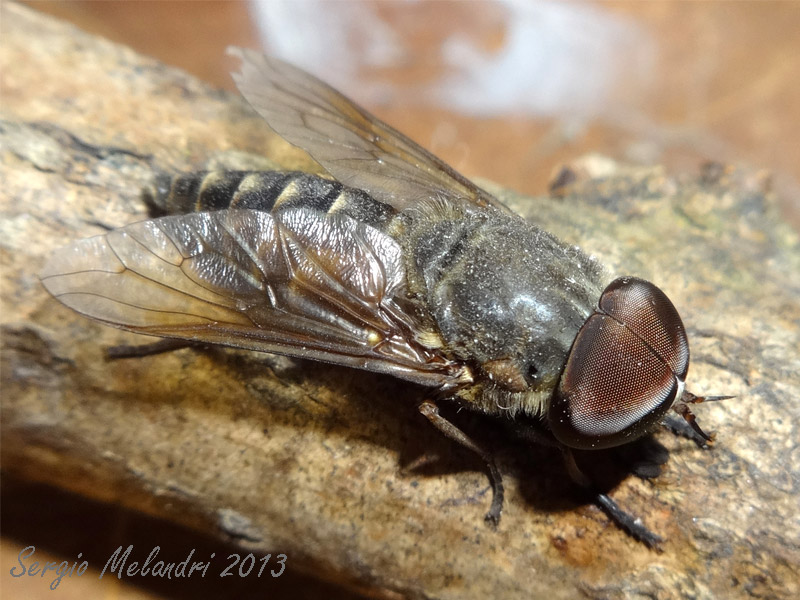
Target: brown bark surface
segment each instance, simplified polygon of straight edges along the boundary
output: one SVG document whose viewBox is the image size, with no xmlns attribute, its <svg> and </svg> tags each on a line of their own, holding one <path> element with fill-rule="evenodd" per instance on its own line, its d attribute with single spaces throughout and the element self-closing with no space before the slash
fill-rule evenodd
<svg viewBox="0 0 800 600">
<path fill-rule="evenodd" d="M 139 193 L 156 169 L 177 172 L 205 167 L 217 160 L 229 165 L 260 162 L 251 155 L 267 156 L 286 168 L 309 167 L 308 159 L 276 138 L 240 98 L 217 91 L 180 72 L 15 5 L 4 4 L 0 70 L 2 81 L 0 240 L 2 272 L 2 469 L 8 473 L 172 520 L 257 552 L 284 552 L 291 562 L 323 577 L 386 597 L 463 598 L 797 597 L 800 566 L 798 502 L 800 362 L 800 248 L 797 235 L 778 220 L 765 174 L 711 165 L 695 177 L 673 178 L 656 168 L 626 168 L 595 157 L 574 164 L 558 197 L 522 198 L 494 189 L 519 213 L 600 258 L 611 273 L 636 274 L 657 282 L 679 307 L 693 347 L 688 387 L 696 393 L 737 395 L 737 399 L 696 408 L 703 427 L 717 431 L 717 446 L 704 451 L 663 431 L 656 438 L 672 452 L 661 476 L 652 482 L 622 477 L 610 494 L 667 539 L 662 554 L 647 550 L 610 524 L 602 512 L 576 495 L 553 451 L 506 442 L 493 427 L 477 435 L 497 452 L 507 485 L 506 508 L 497 532 L 482 523 L 491 495 L 480 463 L 439 436 L 413 409 L 423 390 L 382 376 L 303 361 L 226 349 L 186 350 L 134 360 L 106 361 L 103 348 L 139 338 L 81 318 L 48 296 L 35 276 L 50 253 L 66 243 L 147 217 Z M 445 457 L 423 472 L 403 473 L 402 465 L 424 451 Z"/>
</svg>

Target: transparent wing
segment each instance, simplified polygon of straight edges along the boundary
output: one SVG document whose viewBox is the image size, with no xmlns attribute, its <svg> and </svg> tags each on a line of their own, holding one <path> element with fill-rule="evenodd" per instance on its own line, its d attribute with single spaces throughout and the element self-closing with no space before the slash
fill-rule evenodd
<svg viewBox="0 0 800 600">
<path fill-rule="evenodd" d="M 136 223 L 104 235 L 80 241 L 55 254 L 40 275 L 47 290 L 65 305 L 94 319 L 137 333 L 215 343 L 324 361 L 388 373 L 427 385 L 440 385 L 452 380 L 458 366 L 417 342 L 425 327 L 405 305 L 405 276 L 400 247 L 387 235 L 342 215 L 325 215 L 303 208 L 274 215 L 260 211 L 230 210 L 167 217 Z"/>
<path fill-rule="evenodd" d="M 237 87 L 252 106 L 267 122 L 271 128 L 288 141 L 306 151 L 332 175 L 346 185 L 364 190 L 374 197 L 402 210 L 420 200 L 433 197 L 465 198 L 480 206 L 491 206 L 510 213 L 504 205 L 407 137 L 381 121 L 329 86 L 308 73 L 279 60 L 245 49 L 229 48 L 228 52 L 242 59 L 241 72 L 232 74 Z"/>
</svg>

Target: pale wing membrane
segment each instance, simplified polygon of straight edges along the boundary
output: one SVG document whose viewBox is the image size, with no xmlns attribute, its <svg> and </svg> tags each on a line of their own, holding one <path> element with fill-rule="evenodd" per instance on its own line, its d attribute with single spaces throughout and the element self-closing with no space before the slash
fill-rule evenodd
<svg viewBox="0 0 800 600">
<path fill-rule="evenodd" d="M 137 223 L 101 236 L 80 241 L 53 256 L 40 276 L 49 292 L 67 306 L 87 316 L 138 333 L 221 344 L 320 360 L 387 373 L 426 385 L 442 385 L 458 375 L 456 364 L 415 342 L 415 333 L 425 326 L 412 318 L 405 299 L 405 278 L 400 247 L 387 235 L 342 215 L 328 215 L 299 208 L 274 215 L 260 211 L 232 210 L 167 217 Z"/>
<path fill-rule="evenodd" d="M 326 84 L 309 74 L 282 61 L 248 50 L 232 48 L 228 52 L 242 58 L 241 72 L 232 74 L 241 93 L 274 130 L 289 142 L 305 150 L 333 176 L 346 185 L 364 190 L 375 198 L 402 210 L 423 199 L 442 197 L 467 199 L 480 206 L 491 206 L 509 212 L 505 206 L 436 157 L 390 126 L 384 123 Z"/>
</svg>

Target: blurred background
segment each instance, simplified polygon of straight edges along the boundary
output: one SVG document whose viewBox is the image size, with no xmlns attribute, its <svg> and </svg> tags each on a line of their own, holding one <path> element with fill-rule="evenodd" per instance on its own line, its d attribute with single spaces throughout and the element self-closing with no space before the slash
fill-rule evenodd
<svg viewBox="0 0 800 600">
<path fill-rule="evenodd" d="M 694 173 L 705 160 L 740 162 L 771 171 L 787 220 L 800 227 L 800 2 L 575 1 L 513 0 L 458 2 L 414 0 L 392 1 L 271 0 L 246 2 L 96 1 L 29 2 L 30 6 L 74 22 L 83 29 L 118 41 L 224 88 L 234 90 L 228 72 L 236 63 L 223 52 L 231 44 L 264 49 L 322 77 L 470 177 L 486 177 L 525 194 L 543 194 L 555 166 L 591 151 L 638 163 L 663 163 L 672 174 Z"/>
<path fill-rule="evenodd" d="M 800 228 L 800 2 L 581 1 L 503 0 L 477 2 L 272 0 L 261 2 L 84 1 L 30 2 L 26 4 L 185 70 L 217 86 L 234 90 L 228 73 L 236 62 L 223 54 L 230 44 L 265 49 L 319 75 L 470 177 L 484 177 L 529 195 L 544 194 L 556 166 L 592 151 L 639 164 L 661 163 L 674 175 L 697 173 L 701 163 L 710 160 L 743 164 L 771 171 L 785 219 Z M 53 593 L 37 580 L 10 580 L 8 573 L 23 545 L 34 544 L 57 560 L 69 560 L 99 544 L 103 549 L 89 562 L 100 565 L 121 540 L 144 548 L 168 542 L 178 551 L 198 547 L 198 554 L 226 551 L 218 542 L 135 515 L 26 483 L 3 481 L 2 597 L 44 598 Z M 136 598 L 225 596 L 230 597 L 352 597 L 295 572 L 280 580 L 256 583 L 254 588 L 213 587 L 208 580 L 199 588 L 152 581 L 141 588 L 114 580 L 72 579 L 56 591 L 63 598 L 94 597 Z"/>
</svg>

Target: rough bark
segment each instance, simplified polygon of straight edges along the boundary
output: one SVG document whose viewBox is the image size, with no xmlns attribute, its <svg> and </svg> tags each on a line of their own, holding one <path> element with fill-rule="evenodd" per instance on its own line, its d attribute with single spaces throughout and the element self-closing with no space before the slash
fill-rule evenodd
<svg viewBox="0 0 800 600">
<path fill-rule="evenodd" d="M 737 395 L 737 399 L 696 408 L 704 427 L 717 430 L 716 447 L 704 451 L 665 432 L 656 436 L 672 453 L 662 475 L 652 483 L 623 477 L 610 494 L 667 539 L 662 554 L 647 550 L 610 524 L 605 515 L 574 492 L 552 450 L 506 443 L 494 427 L 478 436 L 497 451 L 507 486 L 506 510 L 497 532 L 482 523 L 491 495 L 479 462 L 437 435 L 413 409 L 422 391 L 386 377 L 336 367 L 228 349 L 186 350 L 134 360 L 106 361 L 103 348 L 138 339 L 75 315 L 48 296 L 35 276 L 48 255 L 64 243 L 146 217 L 139 191 L 156 170 L 187 171 L 220 159 L 232 163 L 254 160 L 233 151 L 267 156 L 287 168 L 312 164 L 272 135 L 239 98 L 212 89 L 185 74 L 17 6 L 5 4 L 0 69 L 2 78 L 0 258 L 2 262 L 2 470 L 175 521 L 257 551 L 286 553 L 290 561 L 336 581 L 388 597 L 465 598 L 797 597 L 800 566 L 798 402 L 800 395 L 800 254 L 797 235 L 780 222 L 765 174 L 716 165 L 681 180 L 654 168 L 627 168 L 596 157 L 580 161 L 562 173 L 560 188 L 551 197 L 523 198 L 497 190 L 521 214 L 599 257 L 611 273 L 640 275 L 659 283 L 680 309 L 693 346 L 689 388 L 697 393 Z M 401 465 L 422 451 L 447 457 L 425 472 L 404 473 Z"/>
</svg>

